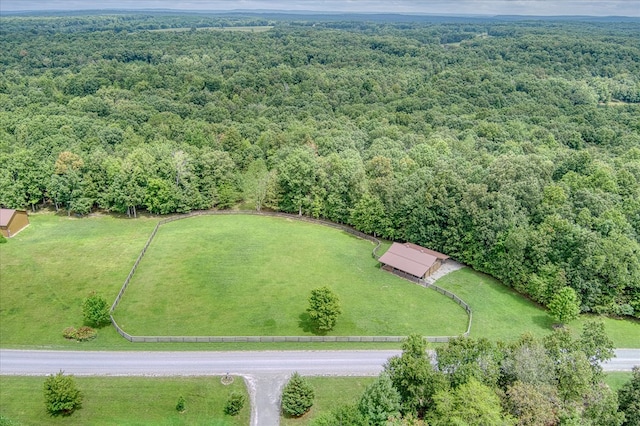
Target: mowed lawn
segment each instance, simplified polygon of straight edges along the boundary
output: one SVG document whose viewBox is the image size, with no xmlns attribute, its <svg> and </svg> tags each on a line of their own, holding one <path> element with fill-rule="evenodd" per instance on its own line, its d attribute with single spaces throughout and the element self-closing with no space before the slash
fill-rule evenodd
<svg viewBox="0 0 640 426">
<path fill-rule="evenodd" d="M 538 336 L 542 336 L 551 333 L 554 322 L 548 313 L 547 310 L 491 277 L 468 268 L 453 272 L 439 279 L 436 284 L 456 294 L 471 306 L 473 317 L 470 336 L 475 337 L 484 337 L 494 340 L 502 340 L 507 341 L 516 339 L 524 333 L 531 333 Z M 627 319 L 618 319 L 588 315 L 583 316 L 567 325 L 576 332 L 581 332 L 583 322 L 596 319 L 604 321 L 606 330 L 617 348 L 640 348 L 640 322 Z"/>
<path fill-rule="evenodd" d="M 311 409 L 301 417 L 297 418 L 292 418 L 287 416 L 281 415 L 280 422 L 281 426 L 292 426 L 305 425 L 322 413 L 329 412 L 345 404 L 357 404 L 365 389 L 375 381 L 375 377 L 305 377 L 314 390 L 315 396 Z"/>
<path fill-rule="evenodd" d="M 406 335 L 410 333 L 420 333 L 426 336 L 457 335 L 466 330 L 467 316 L 463 309 L 444 296 L 401 279 L 379 269 L 377 261 L 371 255 L 373 244 L 332 228 L 290 219 L 244 215 L 224 215 L 195 217 L 168 223 L 161 227 L 136 272 L 115 314 L 118 324 L 131 335 L 215 336 L 220 335 L 314 335 L 305 312 L 311 290 L 321 286 L 328 286 L 339 296 L 343 312 L 330 335 Z"/>
<path fill-rule="evenodd" d="M 197 424 L 205 425 L 248 425 L 250 416 L 250 405 L 244 381 L 238 377 L 228 387 L 222 384 L 219 377 L 179 377 L 171 378 L 129 377 L 76 377 L 76 384 L 84 396 L 82 407 L 69 417 L 53 417 L 48 414 L 45 407 L 43 392 L 44 377 L 26 377 L 0 376 L 0 415 L 17 424 L 32 425 L 189 425 Z M 224 415 L 224 406 L 232 390 L 246 395 L 246 404 L 237 417 Z M 186 399 L 186 409 L 184 413 L 178 413 L 175 408 L 180 396 Z"/>
<path fill-rule="evenodd" d="M 0 244 L 0 346 L 44 346 L 57 345 L 77 347 L 76 342 L 67 342 L 62 337 L 63 328 L 70 326 L 81 327 L 83 319 L 81 309 L 82 300 L 91 292 L 95 291 L 111 303 L 115 298 L 125 278 L 156 223 L 157 219 L 131 219 L 100 216 L 81 218 L 70 218 L 47 213 L 30 215 L 30 226 L 4 244 Z M 107 334 L 116 335 L 103 329 L 98 335 Z"/>
</svg>

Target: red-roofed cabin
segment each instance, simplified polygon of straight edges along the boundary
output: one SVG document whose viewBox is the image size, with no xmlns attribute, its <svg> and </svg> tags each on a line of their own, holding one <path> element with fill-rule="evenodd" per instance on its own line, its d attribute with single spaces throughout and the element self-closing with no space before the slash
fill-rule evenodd
<svg viewBox="0 0 640 426">
<path fill-rule="evenodd" d="M 409 274 L 419 278 L 423 278 L 427 277 L 439 269 L 442 264 L 449 256 L 443 254 L 411 243 L 393 243 L 389 250 L 378 259 L 383 264 L 383 268 L 387 270 L 398 270 Z"/>
<path fill-rule="evenodd" d="M 4 236 L 8 238 L 15 235 L 29 224 L 28 214 L 25 210 L 4 209 L 0 209 L 0 233 Z"/>
</svg>

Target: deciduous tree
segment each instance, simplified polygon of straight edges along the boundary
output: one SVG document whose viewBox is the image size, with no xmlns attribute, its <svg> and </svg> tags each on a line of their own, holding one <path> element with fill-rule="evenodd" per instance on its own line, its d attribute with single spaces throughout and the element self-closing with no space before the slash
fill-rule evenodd
<svg viewBox="0 0 640 426">
<path fill-rule="evenodd" d="M 577 318 L 580 312 L 580 306 L 576 291 L 569 287 L 564 287 L 557 292 L 552 298 L 548 306 L 549 312 L 553 319 L 563 324 L 571 321 Z"/>
<path fill-rule="evenodd" d="M 338 317 L 342 313 L 338 297 L 329 287 L 322 287 L 312 290 L 309 300 L 309 306 L 307 309 L 309 316 L 317 329 L 322 332 L 331 331 L 334 327 Z"/>
<path fill-rule="evenodd" d="M 103 296 L 100 296 L 93 291 L 88 297 L 84 299 L 82 306 L 82 310 L 85 324 L 94 327 L 101 327 L 110 323 L 111 321 L 109 311 L 109 306 Z"/>
</svg>

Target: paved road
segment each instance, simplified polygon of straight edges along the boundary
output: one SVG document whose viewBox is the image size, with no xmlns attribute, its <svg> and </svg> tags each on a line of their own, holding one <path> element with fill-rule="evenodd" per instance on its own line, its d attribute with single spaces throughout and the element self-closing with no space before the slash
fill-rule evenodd
<svg viewBox="0 0 640 426">
<path fill-rule="evenodd" d="M 277 425 L 279 421 L 279 403 L 280 391 L 290 374 L 295 371 L 303 375 L 362 376 L 377 375 L 388 358 L 401 352 L 399 351 L 293 351 L 223 352 L 108 352 L 0 350 L 0 375 L 48 375 L 62 370 L 68 374 L 120 376 L 127 375 L 154 376 L 168 376 L 191 375 L 195 376 L 232 374 L 244 377 L 250 391 L 252 410 L 251 425 Z M 617 349 L 615 358 L 603 366 L 606 371 L 630 371 L 634 365 L 640 365 L 640 349 Z"/>
<path fill-rule="evenodd" d="M 296 371 L 304 375 L 335 375 L 339 376 L 352 375 L 374 375 L 381 371 L 382 366 L 388 358 L 401 352 L 395 351 L 267 351 L 251 352 L 247 351 L 229 352 L 137 352 L 39 351 L 0 350 L 0 374 L 25 375 L 45 375 L 62 370 L 73 375 L 219 375 L 227 373 L 238 375 L 269 374 L 286 374 Z"/>
<path fill-rule="evenodd" d="M 313 375 L 358 376 L 375 375 L 381 371 L 382 366 L 389 357 L 401 353 L 397 350 L 317 351 L 247 351 L 225 352 L 136 352 L 46 351 L 28 351 L 1 349 L 0 354 L 0 374 L 9 375 L 45 375 L 62 370 L 70 374 L 83 375 L 216 375 L 228 373 L 238 375 L 269 374 L 286 374 L 296 371 L 304 375 Z M 603 366 L 606 371 L 630 371 L 634 365 L 640 365 L 640 349 L 616 349 L 616 357 Z"/>
</svg>

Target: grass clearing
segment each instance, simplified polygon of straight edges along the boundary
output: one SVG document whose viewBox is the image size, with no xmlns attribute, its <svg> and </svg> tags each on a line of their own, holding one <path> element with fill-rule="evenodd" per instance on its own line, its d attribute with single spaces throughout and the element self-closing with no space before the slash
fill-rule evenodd
<svg viewBox="0 0 640 426">
<path fill-rule="evenodd" d="M 605 372 L 604 382 L 609 385 L 611 389 L 617 392 L 624 384 L 631 380 L 633 376 L 632 372 Z"/>
<path fill-rule="evenodd" d="M 250 416 L 250 406 L 244 381 L 237 377 L 231 385 L 226 386 L 220 383 L 220 377 L 173 377 L 169 378 L 129 377 L 76 377 L 76 382 L 84 397 L 82 408 L 68 417 L 52 417 L 46 412 L 43 393 L 44 377 L 1 376 L 0 397 L 0 413 L 8 419 L 22 424 L 37 425 L 41 424 L 54 425 L 86 425 L 90 424 L 111 425 L 187 425 L 191 424 L 224 425 L 248 425 Z M 232 417 L 224 414 L 224 406 L 230 393 L 234 390 L 245 394 L 248 400 L 238 416 Z M 186 399 L 186 412 L 178 413 L 175 408 L 181 394 Z"/>
<path fill-rule="evenodd" d="M 279 349 L 397 349 L 400 344 L 368 343 L 275 343 L 173 344 L 169 343 L 147 344 L 133 344 L 125 340 L 110 326 L 99 330 L 98 338 L 92 341 L 79 343 L 62 338 L 62 330 L 68 326 L 80 326 L 82 321 L 81 301 L 94 289 L 110 302 L 114 299 L 131 267 L 158 219 L 145 217 L 130 219 L 104 215 L 78 219 L 46 213 L 30 215 L 31 225 L 15 237 L 0 246 L 0 346 L 7 348 L 71 349 L 76 350 L 256 350 Z M 472 306 L 474 317 L 471 336 L 508 340 L 515 339 L 526 330 L 540 336 L 551 331 L 551 320 L 546 311 L 490 277 L 466 268 L 443 277 L 437 284 L 456 293 Z M 606 328 L 617 347 L 640 348 L 640 321 L 605 318 Z M 361 255 L 363 262 L 375 262 L 371 257 L 371 244 L 343 234 L 336 230 L 326 229 L 349 241 L 358 241 L 352 249 L 358 251 L 361 244 L 365 246 Z M 427 320 L 439 319 L 450 320 L 443 312 L 454 312 L 455 316 L 466 321 L 464 314 L 459 307 L 454 306 L 455 311 L 441 310 Z M 400 279 L 401 288 L 423 294 L 425 290 Z M 373 271 L 380 277 L 396 279 L 374 267 Z M 308 295 L 304 294 L 303 304 L 296 313 L 303 313 Z M 569 324 L 578 330 L 584 318 Z M 324 227 L 308 225 L 315 229 Z M 442 297 L 438 300 L 450 301 Z"/>
<path fill-rule="evenodd" d="M 471 337 L 484 337 L 494 340 L 503 340 L 507 341 L 516 339 L 525 332 L 529 332 L 537 336 L 541 336 L 551 333 L 553 322 L 550 316 L 544 308 L 525 298 L 514 290 L 502 284 L 493 278 L 467 268 L 449 274 L 438 280 L 436 284 L 453 292 L 469 304 L 473 312 L 473 319 L 471 329 Z M 619 348 L 640 348 L 640 322 L 632 320 L 626 320 L 603 317 L 597 317 L 604 321 L 607 332 L 613 341 L 615 346 Z M 572 329 L 581 330 L 583 323 L 595 317 L 583 314 L 580 318 L 568 324 Z"/>
<path fill-rule="evenodd" d="M 74 342 L 66 342 L 61 333 L 65 327 L 82 325 L 81 302 L 93 289 L 111 303 L 115 298 L 126 276 L 156 223 L 156 219 L 121 219 L 110 216 L 89 217 L 80 219 L 42 213 L 29 216 L 31 225 L 7 243 L 0 246 L 0 344 L 4 347 L 19 345 L 46 345 L 54 343 L 75 348 L 79 345 Z"/>
<path fill-rule="evenodd" d="M 314 404 L 309 412 L 299 418 L 289 418 L 281 415 L 280 422 L 280 426 L 290 426 L 305 425 L 321 413 L 330 411 L 341 405 L 345 404 L 356 403 L 365 390 L 375 379 L 374 377 L 308 377 L 306 378 L 313 388 L 315 392 Z"/>
<path fill-rule="evenodd" d="M 404 335 L 417 332 L 427 336 L 456 335 L 465 331 L 467 318 L 464 310 L 449 299 L 435 292 L 410 283 L 380 270 L 377 262 L 371 255 L 373 244 L 332 228 L 290 219 L 244 215 L 195 217 L 168 223 L 161 227 L 138 268 L 115 314 L 118 324 L 131 335 L 240 335 L 314 335 L 305 310 L 311 289 L 327 285 L 339 296 L 343 311 L 331 335 Z"/>
</svg>

